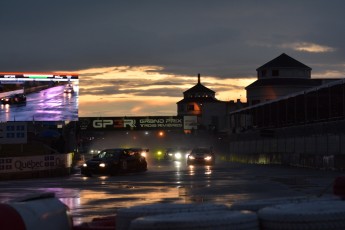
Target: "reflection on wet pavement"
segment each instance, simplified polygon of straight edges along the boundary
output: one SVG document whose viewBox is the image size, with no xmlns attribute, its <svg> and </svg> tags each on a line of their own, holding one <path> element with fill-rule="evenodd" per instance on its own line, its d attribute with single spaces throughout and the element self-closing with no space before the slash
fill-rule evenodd
<svg viewBox="0 0 345 230">
<path fill-rule="evenodd" d="M 0 202 L 7 202 L 16 198 L 30 194 L 52 192 L 69 207 L 75 224 L 90 221 L 94 218 L 114 215 L 119 208 L 156 203 L 181 203 L 210 202 L 230 205 L 235 202 L 251 199 L 307 195 L 315 195 L 324 190 L 334 178 L 335 173 L 329 172 L 328 173 L 309 170 L 278 168 L 259 166 L 252 166 L 231 164 L 211 166 L 188 166 L 182 163 L 152 164 L 148 171 L 143 173 L 120 175 L 112 177 L 104 176 L 84 177 L 78 173 L 67 178 L 54 178 L 8 181 L 0 181 Z M 332 192 L 328 189 L 327 193 Z"/>
<path fill-rule="evenodd" d="M 105 186 L 102 190 L 88 189 L 79 190 L 79 196 L 76 198 L 65 198 L 61 197 L 60 200 L 70 207 L 74 217 L 74 222 L 79 223 L 89 221 L 94 217 L 108 215 L 114 215 L 119 208 L 161 202 L 175 202 L 184 201 L 179 196 L 179 189 L 176 187 L 154 186 L 149 186 L 123 185 L 117 186 Z"/>
</svg>

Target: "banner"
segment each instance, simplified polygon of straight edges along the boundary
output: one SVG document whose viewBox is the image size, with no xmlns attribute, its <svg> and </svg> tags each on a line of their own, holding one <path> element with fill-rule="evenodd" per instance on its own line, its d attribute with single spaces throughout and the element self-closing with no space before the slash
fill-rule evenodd
<svg viewBox="0 0 345 230">
<path fill-rule="evenodd" d="M 0 173 L 23 172 L 38 171 L 61 168 L 67 168 L 71 167 L 72 163 L 72 152 L 67 154 L 63 154 L 45 155 L 38 156 L 18 157 L 6 157 L 0 158 Z"/>
<path fill-rule="evenodd" d="M 184 129 L 187 130 L 194 130 L 192 129 L 196 130 L 197 128 L 198 123 L 197 118 L 197 116 L 184 116 Z"/>
<path fill-rule="evenodd" d="M 153 117 L 104 117 L 100 118 L 94 117 L 79 117 L 78 125 L 81 130 L 97 131 L 112 130 L 150 130 L 154 129 L 155 130 L 159 129 L 168 130 L 184 129 L 184 116 L 155 116 Z"/>
</svg>

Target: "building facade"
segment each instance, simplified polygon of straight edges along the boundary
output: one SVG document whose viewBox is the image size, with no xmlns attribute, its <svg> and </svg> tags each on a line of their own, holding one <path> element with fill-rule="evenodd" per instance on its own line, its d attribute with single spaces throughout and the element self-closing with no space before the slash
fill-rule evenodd
<svg viewBox="0 0 345 230">
<path fill-rule="evenodd" d="M 257 73 L 257 80 L 251 84 L 246 87 L 247 101 L 249 106 L 276 99 L 297 92 L 305 90 L 321 85 L 325 83 L 325 79 L 311 79 L 311 68 L 284 53 L 279 56 L 256 69 Z"/>
<path fill-rule="evenodd" d="M 344 132 L 345 122 L 345 79 L 311 79 L 311 68 L 283 54 L 276 58 L 257 69 L 258 80 L 246 87 L 249 105 L 245 108 L 230 112 L 230 133 L 228 143 L 229 160 L 251 163 L 270 164 L 281 164 L 297 166 L 341 170 L 345 170 L 345 136 Z"/>
<path fill-rule="evenodd" d="M 212 131 L 217 132 L 224 130 L 229 126 L 227 117 L 230 111 L 245 107 L 247 103 L 241 103 L 240 100 L 234 101 L 224 101 L 218 100 L 215 96 L 216 92 L 201 84 L 200 74 L 198 74 L 198 79 L 197 84 L 183 93 L 184 98 L 177 103 L 177 110 L 178 116 L 197 116 L 198 129 L 204 129 Z"/>
</svg>

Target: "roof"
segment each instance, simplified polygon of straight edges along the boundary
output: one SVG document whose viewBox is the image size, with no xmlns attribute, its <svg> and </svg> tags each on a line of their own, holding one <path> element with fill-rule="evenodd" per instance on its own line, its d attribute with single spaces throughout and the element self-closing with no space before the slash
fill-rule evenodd
<svg viewBox="0 0 345 230">
<path fill-rule="evenodd" d="M 256 69 L 257 70 L 263 69 L 266 68 L 305 68 L 311 70 L 311 68 L 304 64 L 296 60 L 284 53 L 281 54 L 281 55 L 263 65 Z"/>
<path fill-rule="evenodd" d="M 244 88 L 246 89 L 254 87 L 267 86 L 312 86 L 310 87 L 317 86 L 323 84 L 323 79 L 313 79 L 293 78 L 268 78 L 266 79 L 259 79 L 254 82 L 246 87 Z"/>
<path fill-rule="evenodd" d="M 184 92 L 184 94 L 192 94 L 201 92 L 212 93 L 214 94 L 215 92 L 212 90 L 206 87 L 199 82 L 196 85 L 189 89 Z"/>
</svg>

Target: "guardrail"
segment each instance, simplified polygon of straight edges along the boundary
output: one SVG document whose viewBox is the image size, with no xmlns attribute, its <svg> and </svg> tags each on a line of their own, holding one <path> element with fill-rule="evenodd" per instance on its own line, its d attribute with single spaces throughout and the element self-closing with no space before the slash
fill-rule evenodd
<svg viewBox="0 0 345 230">
<path fill-rule="evenodd" d="M 19 90 L 10 91 L 6 92 L 0 93 L 0 98 L 2 98 L 8 96 L 12 94 L 17 94 L 24 93 L 24 89 L 21 89 Z"/>
</svg>

